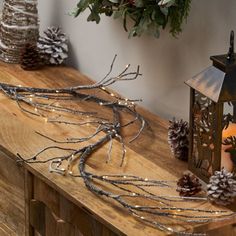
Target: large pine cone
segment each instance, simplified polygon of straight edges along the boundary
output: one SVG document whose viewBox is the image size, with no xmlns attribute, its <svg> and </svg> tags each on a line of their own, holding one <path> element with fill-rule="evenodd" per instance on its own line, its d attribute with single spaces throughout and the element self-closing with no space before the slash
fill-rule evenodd
<svg viewBox="0 0 236 236">
<path fill-rule="evenodd" d="M 44 60 L 45 64 L 52 64 L 57 65 L 62 64 L 64 60 L 68 57 L 68 40 L 66 36 L 61 30 L 59 27 L 49 27 L 45 32 L 44 30 L 45 37 L 40 36 L 38 42 L 38 46 L 41 56 Z"/>
<path fill-rule="evenodd" d="M 36 46 L 31 44 L 26 44 L 24 50 L 22 52 L 20 60 L 21 67 L 25 70 L 33 70 L 38 69 L 41 65 L 41 57 L 40 59 L 39 53 Z"/>
<path fill-rule="evenodd" d="M 176 158 L 187 161 L 188 159 L 189 142 L 188 137 L 189 133 L 188 122 L 182 120 L 182 119 L 178 121 L 178 120 L 173 119 L 172 121 L 169 121 L 168 136 L 168 142 L 170 146 L 172 152 Z"/>
<path fill-rule="evenodd" d="M 235 195 L 236 197 L 236 180 L 233 179 L 233 173 L 229 172 L 223 168 L 222 169 L 221 171 L 215 171 L 214 175 L 210 177 L 210 180 L 208 185 L 207 186 L 207 194 L 210 201 L 220 205 L 226 205 L 231 204 L 234 200 Z"/>
<path fill-rule="evenodd" d="M 177 188 L 176 191 L 180 193 L 179 194 L 180 196 L 189 197 L 194 195 L 198 193 L 202 190 L 201 185 L 198 178 L 196 176 L 189 174 L 185 174 L 178 180 L 177 184 Z"/>
</svg>

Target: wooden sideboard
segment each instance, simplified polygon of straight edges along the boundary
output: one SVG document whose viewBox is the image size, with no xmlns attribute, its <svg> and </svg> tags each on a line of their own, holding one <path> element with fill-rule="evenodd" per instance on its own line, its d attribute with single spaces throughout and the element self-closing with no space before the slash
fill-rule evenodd
<svg viewBox="0 0 236 236">
<path fill-rule="evenodd" d="M 38 131 L 62 138 L 74 132 L 69 129 L 52 124 L 46 123 L 41 119 L 33 117 L 21 112 L 15 102 L 10 100 L 4 95 L 0 93 L 0 198 L 0 235 L 55 236 L 111 236 L 120 235 L 143 236 L 165 235 L 164 233 L 147 225 L 131 216 L 128 212 L 117 205 L 88 191 L 81 179 L 75 179 L 69 176 L 62 176 L 48 172 L 48 164 L 28 164 L 20 165 L 16 161 L 17 152 L 26 158 L 30 157 L 42 148 L 51 142 L 35 133 Z M 168 122 L 140 107 L 137 110 L 145 117 L 149 125 L 138 139 L 131 144 L 127 142 L 127 155 L 124 167 L 119 168 L 119 153 L 115 153 L 111 163 L 106 164 L 104 159 L 92 157 L 88 164 L 88 168 L 95 171 L 106 171 L 110 172 L 118 170 L 122 173 L 131 173 L 145 177 L 161 179 L 176 180 L 187 167 L 185 162 L 174 159 L 171 154 L 167 142 L 167 130 Z M 0 63 L 0 81 L 17 85 L 40 87 L 61 87 L 92 83 L 90 79 L 70 67 L 50 67 L 31 72 L 23 71 L 19 66 Z M 211 224 L 203 227 L 202 230 L 212 232 L 213 236 L 220 226 L 229 235 L 234 235 L 233 224 L 233 218 L 230 222 L 226 222 L 219 224 Z M 125 137 L 132 137 L 133 129 L 125 130 Z M 89 134 L 89 128 L 81 129 L 81 135 Z M 95 154 L 101 157 L 107 151 L 102 149 Z M 212 209 L 212 205 L 207 203 L 203 206 L 207 209 Z M 109 116 L 108 112 L 104 110 L 104 114 Z M 114 148 L 120 144 L 115 142 Z"/>
</svg>

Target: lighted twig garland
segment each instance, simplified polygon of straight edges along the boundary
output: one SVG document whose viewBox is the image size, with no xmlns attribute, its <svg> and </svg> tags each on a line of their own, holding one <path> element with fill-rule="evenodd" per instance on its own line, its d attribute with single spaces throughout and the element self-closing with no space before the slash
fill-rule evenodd
<svg viewBox="0 0 236 236">
<path fill-rule="evenodd" d="M 129 64 L 118 76 L 110 77 L 116 57 L 115 56 L 108 73 L 103 79 L 91 85 L 81 85 L 67 88 L 47 89 L 17 86 L 8 84 L 0 83 L 0 90 L 6 94 L 11 99 L 15 100 L 21 110 L 27 114 L 42 117 L 47 122 L 78 127 L 90 124 L 96 125 L 96 130 L 90 136 L 77 138 L 75 137 L 64 140 L 58 140 L 41 133 L 37 133 L 55 144 L 45 147 L 33 156 L 28 159 L 24 159 L 18 154 L 20 161 L 28 163 L 49 163 L 49 171 L 64 175 L 68 175 L 75 177 L 82 178 L 87 188 L 92 192 L 100 196 L 104 196 L 115 201 L 125 208 L 133 215 L 139 219 L 161 230 L 182 235 L 205 235 L 201 233 L 184 232 L 187 228 L 178 229 L 181 224 L 176 225 L 176 222 L 187 223 L 203 223 L 227 219 L 235 214 L 225 211 L 206 210 L 199 208 L 181 206 L 187 201 L 203 203 L 208 199 L 204 197 L 183 197 L 172 195 L 158 194 L 154 193 L 153 189 L 161 188 L 160 190 L 173 187 L 174 182 L 162 180 L 153 180 L 128 174 L 106 174 L 100 175 L 89 172 L 86 169 L 87 159 L 98 149 L 108 143 L 107 162 L 111 159 L 114 138 L 121 143 L 122 154 L 120 166 L 124 163 L 126 152 L 125 144 L 121 133 L 122 129 L 129 126 L 134 123 L 139 122 L 139 129 L 134 137 L 130 140 L 131 142 L 138 138 L 145 126 L 145 120 L 135 109 L 135 103 L 139 100 L 133 100 L 121 97 L 110 92 L 106 87 L 119 81 L 134 80 L 140 75 L 139 66 L 135 72 L 129 72 Z M 91 102 L 110 109 L 113 115 L 113 120 L 107 119 L 94 112 L 84 111 L 68 106 L 71 101 L 75 104 L 87 103 Z M 60 156 L 50 156 L 43 160 L 39 157 L 52 149 L 61 150 L 64 154 Z M 76 117 L 89 118 L 89 120 L 79 122 L 65 119 L 68 113 Z M 121 112 L 127 113 L 133 117 L 131 120 L 125 123 L 120 119 Z M 110 99 L 106 100 L 102 98 L 97 94 L 100 89 L 110 95 Z M 78 169 L 80 174 L 75 173 L 72 168 L 74 162 L 79 159 Z M 86 143 L 84 146 L 72 148 L 68 145 L 81 143 Z M 58 117 L 49 117 L 53 110 L 58 113 Z M 68 144 L 67 148 L 60 145 L 62 144 Z M 97 92 L 89 95 L 89 91 Z M 142 204 L 144 199 L 147 205 Z M 90 141 L 90 145 L 85 142 Z"/>
</svg>

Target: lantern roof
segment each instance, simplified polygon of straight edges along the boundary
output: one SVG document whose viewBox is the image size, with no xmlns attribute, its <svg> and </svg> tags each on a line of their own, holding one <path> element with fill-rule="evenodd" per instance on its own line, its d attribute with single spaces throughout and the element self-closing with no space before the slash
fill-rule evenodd
<svg viewBox="0 0 236 236">
<path fill-rule="evenodd" d="M 229 101 L 236 100 L 236 55 L 234 52 L 234 34 L 231 30 L 230 42 L 230 46 L 228 54 L 213 56 L 209 58 L 213 61 L 213 65 L 207 68 L 185 82 L 189 86 L 215 102 L 224 102 Z"/>
</svg>

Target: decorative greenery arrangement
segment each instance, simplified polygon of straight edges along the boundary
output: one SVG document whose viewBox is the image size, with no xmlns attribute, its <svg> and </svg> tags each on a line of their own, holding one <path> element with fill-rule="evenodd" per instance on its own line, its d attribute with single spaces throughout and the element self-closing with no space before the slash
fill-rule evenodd
<svg viewBox="0 0 236 236">
<path fill-rule="evenodd" d="M 80 0 L 73 14 L 76 18 L 78 16 L 87 9 L 89 9 L 90 13 L 86 21 L 94 21 L 98 24 L 101 19 L 100 15 L 104 14 L 107 16 L 114 16 L 114 18 L 123 18 L 123 23 L 124 29 L 129 32 L 129 37 L 140 36 L 145 32 L 153 35 L 158 38 L 160 34 L 160 28 L 165 29 L 165 28 L 169 22 L 170 28 L 170 32 L 175 38 L 182 30 L 181 26 L 183 22 L 187 18 L 190 8 L 191 0 Z M 133 25 L 128 31 L 127 23 L 128 18 L 133 21 Z"/>
</svg>

